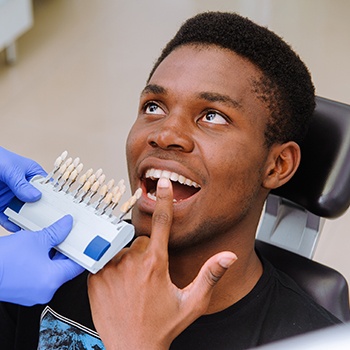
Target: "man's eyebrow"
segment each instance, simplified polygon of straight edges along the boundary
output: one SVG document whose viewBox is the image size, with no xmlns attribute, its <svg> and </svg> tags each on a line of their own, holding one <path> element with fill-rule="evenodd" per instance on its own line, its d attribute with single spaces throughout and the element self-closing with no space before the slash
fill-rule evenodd
<svg viewBox="0 0 350 350">
<path fill-rule="evenodd" d="M 243 108 L 240 102 L 234 99 L 227 95 L 219 94 L 221 93 L 209 92 L 200 92 L 202 93 L 198 93 L 198 98 L 201 99 L 211 102 L 221 102 L 230 106 L 237 109 L 241 109 Z M 141 93 L 141 96 L 148 93 L 159 94 L 163 94 L 163 95 L 167 94 L 167 90 L 163 87 L 159 85 L 155 84 L 148 84 L 143 90 Z"/>
<path fill-rule="evenodd" d="M 149 84 L 142 90 L 141 95 L 149 93 L 158 94 L 166 94 L 167 92 L 165 88 L 156 84 Z"/>
<path fill-rule="evenodd" d="M 240 102 L 234 99 L 227 95 L 223 95 L 218 93 L 210 92 L 202 92 L 198 94 L 199 99 L 200 98 L 210 102 L 221 102 L 237 109 L 242 109 L 243 107 Z"/>
</svg>

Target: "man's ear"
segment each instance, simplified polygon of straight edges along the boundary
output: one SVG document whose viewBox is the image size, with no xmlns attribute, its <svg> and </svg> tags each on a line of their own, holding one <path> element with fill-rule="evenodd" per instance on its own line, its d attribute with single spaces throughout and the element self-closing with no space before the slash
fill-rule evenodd
<svg viewBox="0 0 350 350">
<path fill-rule="evenodd" d="M 300 163 L 301 154 L 300 153 L 300 148 L 298 144 L 292 141 L 286 143 L 273 145 L 270 150 L 266 165 L 265 178 L 264 176 L 263 187 L 267 189 L 274 189 L 281 186 L 290 180 L 296 171 Z"/>
</svg>

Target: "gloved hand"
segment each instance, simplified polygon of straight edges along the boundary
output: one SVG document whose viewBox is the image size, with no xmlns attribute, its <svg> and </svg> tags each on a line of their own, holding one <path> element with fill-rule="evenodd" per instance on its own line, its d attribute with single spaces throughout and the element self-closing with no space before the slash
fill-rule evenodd
<svg viewBox="0 0 350 350">
<path fill-rule="evenodd" d="M 41 231 L 34 232 L 22 231 L 6 236 L 0 237 L 0 300 L 14 303 L 29 306 L 39 303 L 46 303 L 52 298 L 56 290 L 64 283 L 81 273 L 84 269 L 79 265 L 57 252 L 51 259 L 50 252 L 53 247 L 62 242 L 71 230 L 73 221 L 71 215 L 66 215 L 55 223 Z"/>
<path fill-rule="evenodd" d="M 36 175 L 41 175 L 46 176 L 45 172 L 39 164 L 29 159 L 11 152 L 1 147 L 0 148 L 0 225 L 9 231 L 15 232 L 20 229 L 18 226 L 10 222 L 7 217 L 3 212 L 15 195 L 17 197 L 24 202 L 33 202 L 41 198 L 41 192 L 27 182 Z"/>
</svg>

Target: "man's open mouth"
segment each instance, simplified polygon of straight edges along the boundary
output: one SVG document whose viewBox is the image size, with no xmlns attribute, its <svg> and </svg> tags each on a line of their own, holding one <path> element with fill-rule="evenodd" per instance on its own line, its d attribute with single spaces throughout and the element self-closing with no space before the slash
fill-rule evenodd
<svg viewBox="0 0 350 350">
<path fill-rule="evenodd" d="M 156 188 L 158 179 L 162 177 L 170 179 L 172 182 L 173 188 L 174 202 L 178 202 L 182 200 L 187 199 L 192 196 L 196 193 L 201 189 L 200 185 L 194 181 L 174 172 L 170 172 L 170 171 L 151 168 L 147 170 L 142 180 L 143 183 L 146 189 L 147 196 L 152 200 L 156 200 Z"/>
</svg>

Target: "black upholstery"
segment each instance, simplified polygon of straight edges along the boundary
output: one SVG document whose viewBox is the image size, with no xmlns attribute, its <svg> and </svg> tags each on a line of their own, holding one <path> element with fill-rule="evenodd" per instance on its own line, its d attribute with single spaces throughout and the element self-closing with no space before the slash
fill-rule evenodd
<svg viewBox="0 0 350 350">
<path fill-rule="evenodd" d="M 323 98 L 317 97 L 314 117 L 305 141 L 301 146 L 302 156 L 300 167 L 294 177 L 285 185 L 271 192 L 272 193 L 295 202 L 314 214 L 327 218 L 334 218 L 343 214 L 350 204 L 350 106 Z"/>
<path fill-rule="evenodd" d="M 288 183 L 272 193 L 298 204 L 317 216 L 328 218 L 334 218 L 343 214 L 350 205 L 350 106 L 322 98 L 317 97 L 316 101 L 317 105 L 311 125 L 305 141 L 301 146 L 302 152 L 302 158 L 300 166 L 293 179 Z M 344 277 L 336 271 L 309 259 L 299 255 L 257 240 L 256 244 L 257 250 L 277 267 L 289 275 L 310 295 L 320 304 L 344 322 L 350 320 L 348 285 Z"/>
<path fill-rule="evenodd" d="M 309 295 L 322 306 L 342 321 L 345 322 L 350 320 L 349 301 L 349 294 L 348 285 L 344 277 L 337 271 L 326 266 L 309 259 L 283 249 L 258 240 L 256 240 L 256 248 L 261 255 L 265 257 L 276 267 L 294 279 L 299 286 Z"/>
</svg>

